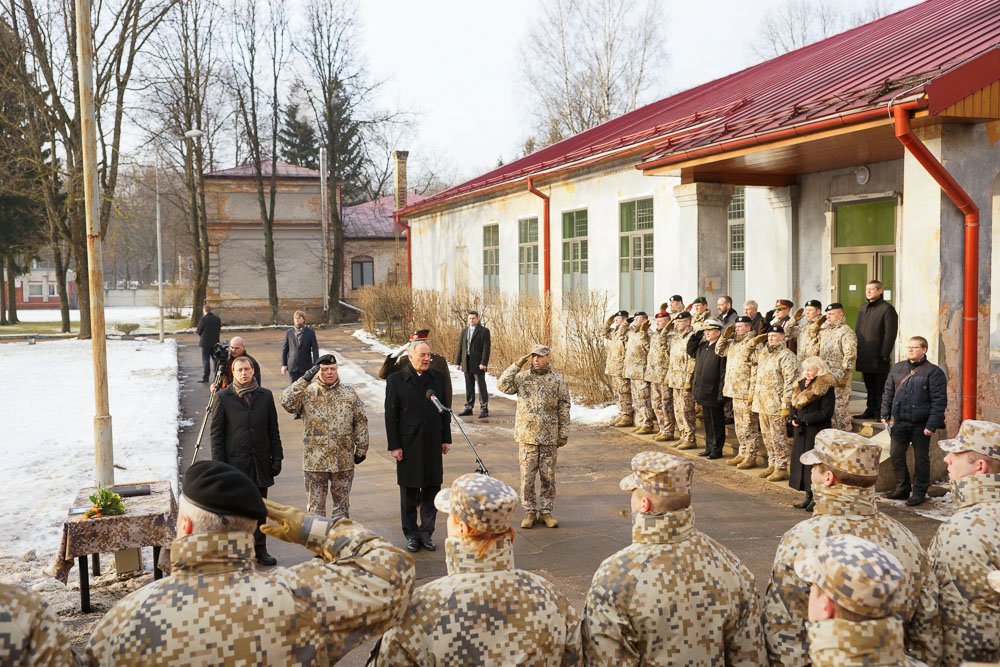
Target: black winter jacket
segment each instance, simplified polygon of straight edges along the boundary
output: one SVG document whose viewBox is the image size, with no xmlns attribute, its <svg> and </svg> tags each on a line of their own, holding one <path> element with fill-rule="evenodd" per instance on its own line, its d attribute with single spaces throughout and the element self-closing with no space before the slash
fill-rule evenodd
<svg viewBox="0 0 1000 667">
<path fill-rule="evenodd" d="M 704 339 L 704 331 L 698 331 L 687 340 L 687 353 L 696 360 L 691 385 L 692 396 L 695 403 L 709 407 L 721 406 L 723 398 L 722 391 L 725 381 L 726 358 L 716 355 L 716 345 L 718 341 L 711 343 Z"/>
<path fill-rule="evenodd" d="M 232 465 L 246 474 L 262 489 L 273 485 L 275 476 L 280 472 L 283 453 L 278 427 L 277 414 L 272 393 L 266 389 L 259 387 L 248 394 L 249 403 L 238 396 L 231 386 L 219 391 L 218 405 L 212 419 L 211 434 L 212 459 Z"/>
<path fill-rule="evenodd" d="M 883 394 L 881 411 L 883 419 L 894 418 L 897 423 L 905 423 L 935 431 L 944 427 L 944 416 L 947 405 L 947 379 L 943 371 L 925 357 L 920 362 L 912 363 L 907 360 L 896 363 L 889 374 Z M 915 374 L 907 380 L 896 390 L 897 385 L 910 374 L 912 370 L 917 370 Z"/>
<path fill-rule="evenodd" d="M 858 347 L 856 369 L 863 373 L 888 373 L 892 364 L 890 359 L 898 331 L 898 316 L 894 307 L 881 297 L 861 305 L 859 309 L 855 330 Z"/>
<path fill-rule="evenodd" d="M 210 312 L 203 315 L 199 321 L 195 332 L 199 335 L 199 346 L 203 348 L 211 348 L 220 341 L 221 325 L 221 319 L 213 313 Z"/>
<path fill-rule="evenodd" d="M 410 365 L 404 370 L 391 374 L 386 382 L 385 417 L 386 432 L 389 452 L 401 448 L 404 458 L 396 464 L 398 486 L 417 488 L 440 485 L 443 480 L 443 464 L 441 444 L 452 442 L 449 413 L 439 413 L 426 395 L 427 389 L 433 389 L 440 399 L 446 390 L 442 372 L 431 369 L 420 375 Z"/>
</svg>

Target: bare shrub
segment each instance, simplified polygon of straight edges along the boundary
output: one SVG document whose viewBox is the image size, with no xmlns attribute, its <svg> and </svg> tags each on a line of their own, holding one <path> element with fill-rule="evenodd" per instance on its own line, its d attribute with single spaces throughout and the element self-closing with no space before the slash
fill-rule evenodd
<svg viewBox="0 0 1000 667">
<path fill-rule="evenodd" d="M 612 390 L 608 376 L 604 374 L 606 345 L 603 336 L 603 329 L 610 305 L 608 292 L 593 291 L 588 294 L 575 296 L 567 301 L 557 323 L 561 329 L 560 335 L 554 337 L 555 348 L 562 361 L 560 365 L 574 396 L 581 402 L 588 405 L 601 405 L 612 400 Z"/>
<path fill-rule="evenodd" d="M 163 301 L 164 317 L 172 319 L 178 319 L 183 317 L 182 313 L 182 309 L 187 307 L 191 292 L 191 286 L 186 284 L 175 284 L 171 285 L 164 285 L 163 290 Z"/>
<path fill-rule="evenodd" d="M 358 291 L 358 303 L 362 311 L 360 317 L 364 330 L 372 335 L 393 342 L 400 343 L 408 340 L 408 321 L 411 308 L 409 285 L 385 284 L 366 286 Z"/>
</svg>

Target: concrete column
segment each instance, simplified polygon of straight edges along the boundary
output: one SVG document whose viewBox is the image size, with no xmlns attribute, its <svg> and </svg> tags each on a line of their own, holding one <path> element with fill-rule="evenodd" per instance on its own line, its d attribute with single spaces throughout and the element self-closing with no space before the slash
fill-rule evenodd
<svg viewBox="0 0 1000 667">
<path fill-rule="evenodd" d="M 710 310 L 714 311 L 716 298 L 725 294 L 728 286 L 728 236 L 727 211 L 735 187 L 731 185 L 714 183 L 690 183 L 675 186 L 673 191 L 679 210 L 678 226 L 681 231 L 677 252 L 672 256 L 677 258 L 679 273 L 682 278 L 677 290 L 689 304 L 697 296 L 706 296 Z"/>
<path fill-rule="evenodd" d="M 791 298 L 797 307 L 802 305 L 801 287 L 798 283 L 798 274 L 796 258 L 798 254 L 798 208 L 799 190 L 797 186 L 767 188 L 767 199 L 771 209 L 768 226 L 754 225 L 754 236 L 761 237 L 758 241 L 766 244 L 767 252 L 753 255 L 758 268 L 769 273 L 769 293 L 773 292 L 774 299 L 759 305 L 766 312 L 777 298 Z M 758 266 L 763 262 L 765 266 Z"/>
</svg>

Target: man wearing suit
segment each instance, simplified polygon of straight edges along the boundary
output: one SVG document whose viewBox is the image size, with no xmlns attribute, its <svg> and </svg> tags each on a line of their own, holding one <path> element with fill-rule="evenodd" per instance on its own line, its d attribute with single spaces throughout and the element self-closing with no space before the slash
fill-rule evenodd
<svg viewBox="0 0 1000 667">
<path fill-rule="evenodd" d="M 202 354 L 203 372 L 202 383 L 210 382 L 210 361 L 212 357 L 212 349 L 220 341 L 221 319 L 212 312 L 209 304 L 204 304 L 202 317 L 197 325 L 196 332 L 199 337 L 199 344 Z M 214 365 L 211 369 L 213 375 L 217 370 L 219 361 L 215 359 Z"/>
<path fill-rule="evenodd" d="M 468 326 L 464 328 L 460 337 L 458 352 L 456 356 L 456 367 L 465 373 L 466 397 L 465 409 L 459 416 L 469 416 L 473 414 L 476 384 L 478 385 L 481 409 L 480 418 L 488 417 L 488 396 L 485 377 L 490 355 L 491 344 L 490 331 L 479 323 L 479 314 L 475 311 L 468 311 Z"/>
<path fill-rule="evenodd" d="M 316 364 L 319 357 L 319 350 L 317 338 L 313 329 L 305 325 L 305 313 L 299 309 L 293 316 L 294 326 L 287 330 L 282 348 L 281 363 L 281 374 L 289 373 L 292 384 L 298 380 L 302 375 Z M 301 414 L 297 411 L 293 419 L 301 419 Z"/>
<path fill-rule="evenodd" d="M 417 330 L 411 334 L 408 343 L 387 355 L 378 373 L 379 378 L 385 380 L 394 373 L 404 370 L 410 366 L 408 352 L 417 342 L 429 342 L 429 329 Z M 452 383 L 449 365 L 444 357 L 436 353 L 431 353 L 430 368 L 441 371 L 444 375 L 446 387 L 445 395 L 439 397 L 442 403 L 450 409 L 452 404 L 453 394 Z"/>
<path fill-rule="evenodd" d="M 432 540 L 437 511 L 434 505 L 434 499 L 441 486 L 443 478 L 443 454 L 447 454 L 451 447 L 450 416 L 448 412 L 439 413 L 426 394 L 431 390 L 440 398 L 445 392 L 444 376 L 441 372 L 430 368 L 431 353 L 428 343 L 420 341 L 413 344 L 409 353 L 410 366 L 389 376 L 386 387 L 385 410 L 385 422 L 389 453 L 396 461 L 397 483 L 400 489 L 401 521 L 408 551 L 415 552 L 422 548 L 433 551 L 435 546 Z M 419 507 L 420 525 L 416 524 Z"/>
</svg>

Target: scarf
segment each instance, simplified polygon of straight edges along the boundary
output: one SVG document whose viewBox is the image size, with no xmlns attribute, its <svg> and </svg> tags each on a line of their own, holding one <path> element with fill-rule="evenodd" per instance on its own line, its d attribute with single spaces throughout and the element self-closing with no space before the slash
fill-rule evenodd
<svg viewBox="0 0 1000 667">
<path fill-rule="evenodd" d="M 301 327 L 297 325 L 293 327 L 296 338 L 297 345 L 301 343 L 301 337 L 304 329 L 304 325 Z"/>
<path fill-rule="evenodd" d="M 259 387 L 255 376 L 251 376 L 250 382 L 246 385 L 242 385 L 234 378 L 233 389 L 240 399 L 248 400 L 245 396 Z"/>
</svg>

